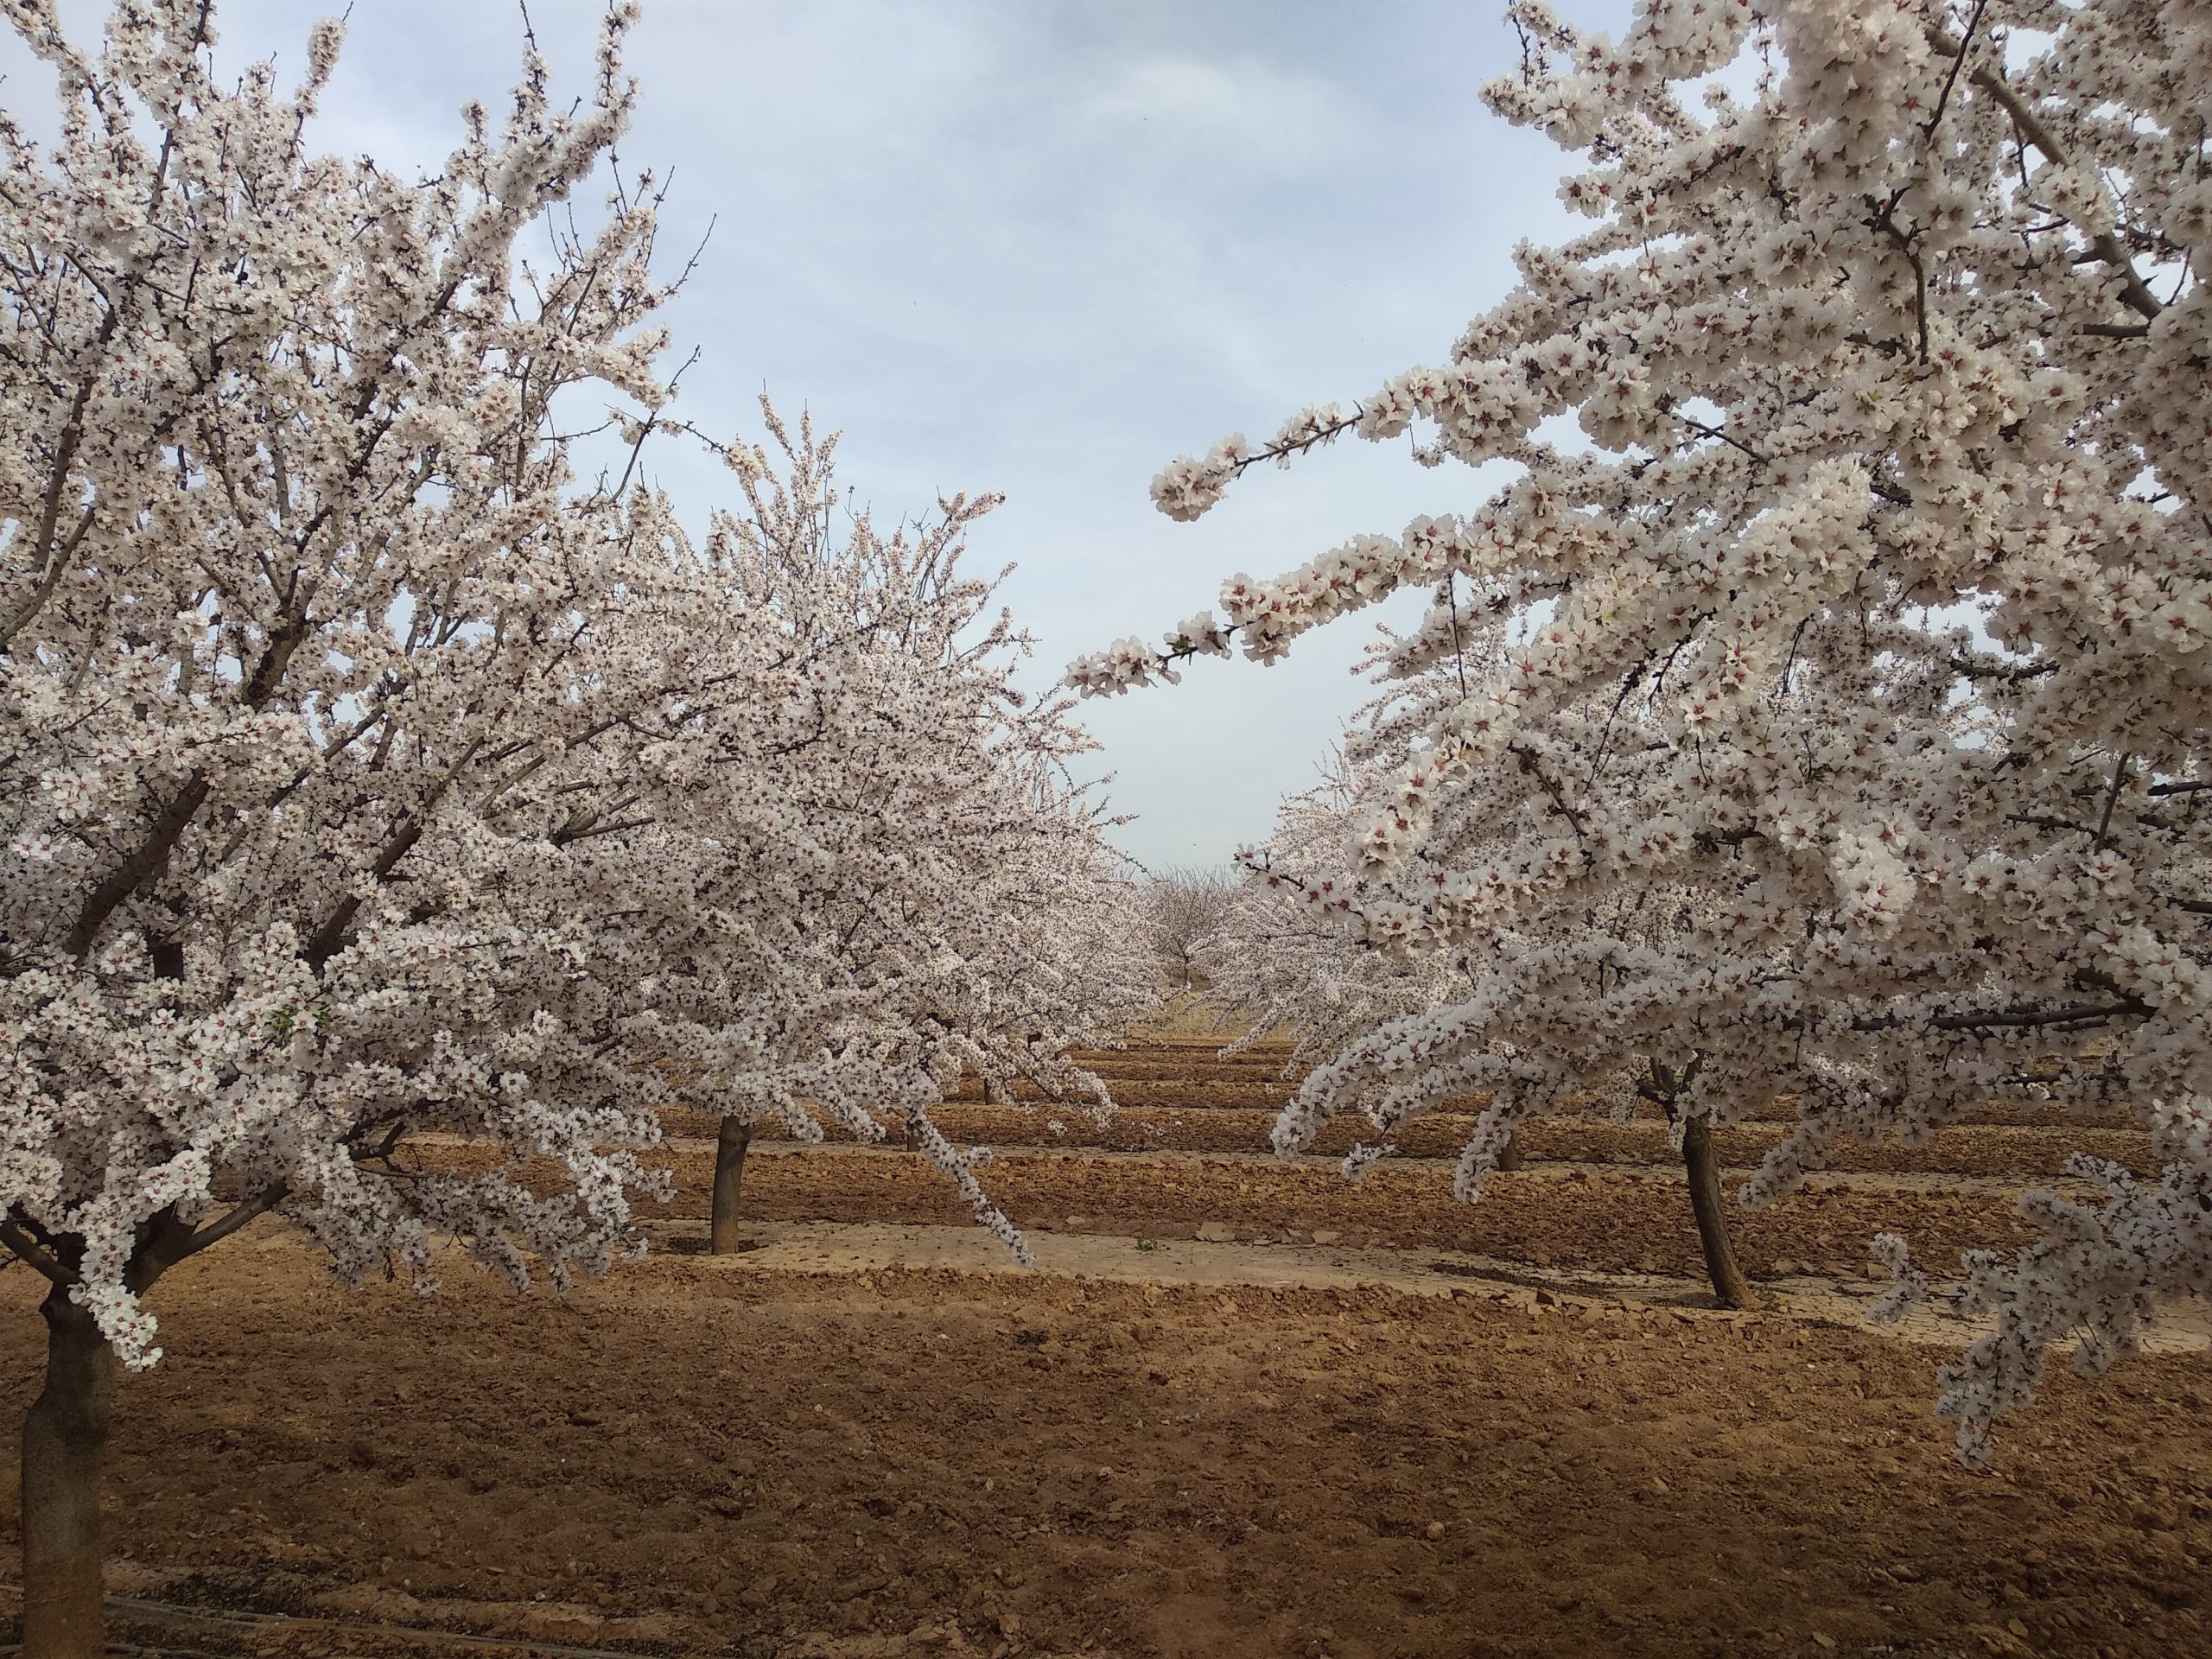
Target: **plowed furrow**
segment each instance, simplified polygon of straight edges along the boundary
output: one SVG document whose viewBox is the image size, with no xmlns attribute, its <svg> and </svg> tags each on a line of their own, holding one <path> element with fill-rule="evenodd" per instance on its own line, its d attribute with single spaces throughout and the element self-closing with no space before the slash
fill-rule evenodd
<svg viewBox="0 0 2212 1659">
<path fill-rule="evenodd" d="M 932 1118 L 946 1135 L 960 1144 L 1117 1151 L 1268 1152 L 1275 1115 L 1273 1111 L 1125 1107 L 1100 1125 L 1087 1111 L 1055 1107 L 950 1105 L 938 1108 Z M 1840 1171 L 2041 1180 L 2061 1178 L 2069 1155 L 2080 1153 L 2114 1162 L 2140 1175 L 2156 1170 L 2147 1132 L 2072 1124 L 2032 1127 L 1962 1126 L 1941 1131 L 1925 1146 L 1840 1144 L 1829 1149 L 1827 1167 Z M 1542 1119 L 1523 1125 L 1520 1143 L 1524 1158 L 1535 1162 L 1670 1166 L 1677 1162 L 1662 1122 Z M 1438 1113 L 1402 1127 L 1393 1139 L 1400 1153 L 1411 1158 L 1457 1158 L 1477 1125 L 1472 1115 Z M 1753 1166 L 1783 1135 L 1783 1126 L 1758 1123 L 1725 1128 L 1713 1137 L 1724 1164 Z M 1333 1159 L 1378 1136 L 1365 1121 L 1353 1118 L 1325 1125 L 1311 1150 Z M 671 1111 L 664 1121 L 671 1137 L 710 1136 L 715 1122 L 701 1114 Z M 764 1142 L 786 1138 L 780 1126 L 763 1124 L 756 1133 Z"/>
<path fill-rule="evenodd" d="M 1680 1182 L 1610 1172 L 1527 1172 L 1496 1176 L 1478 1205 L 1455 1203 L 1446 1166 L 1382 1166 L 1353 1185 L 1328 1166 L 1269 1163 L 1010 1157 L 984 1172 L 991 1198 L 1020 1225 L 1034 1229 L 1194 1238 L 1199 1228 L 1238 1237 L 1332 1240 L 1405 1249 L 1438 1249 L 1602 1271 L 1694 1273 L 1701 1261 L 1684 1188 Z M 1783 1261 L 1838 1273 L 1866 1272 L 1867 1241 L 1882 1230 L 1904 1235 L 1920 1261 L 1947 1269 L 1964 1249 L 2014 1247 L 2028 1231 L 2003 1194 L 1802 1192 L 1767 1209 L 1732 1217 L 1745 1269 L 1771 1273 Z M 915 1154 L 761 1157 L 747 1166 L 745 1213 L 768 1219 L 954 1224 L 966 1216 L 953 1190 Z M 662 1151 L 657 1158 L 673 1170 L 678 1189 L 672 1204 L 647 1212 L 676 1219 L 705 1216 L 714 1160 L 706 1151 Z M 491 1154 L 466 1147 L 432 1147 L 416 1154 L 429 1166 L 451 1168 L 488 1164 Z"/>
</svg>

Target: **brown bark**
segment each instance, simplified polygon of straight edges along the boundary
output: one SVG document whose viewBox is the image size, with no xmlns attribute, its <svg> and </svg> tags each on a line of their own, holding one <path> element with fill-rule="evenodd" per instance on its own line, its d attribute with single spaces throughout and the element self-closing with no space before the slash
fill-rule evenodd
<svg viewBox="0 0 2212 1659">
<path fill-rule="evenodd" d="M 1502 1173 L 1521 1170 L 1523 1166 L 1523 1157 L 1518 1137 L 1517 1125 L 1510 1135 L 1505 1146 L 1498 1154 L 1495 1168 Z"/>
<path fill-rule="evenodd" d="M 1703 1119 L 1692 1117 L 1685 1127 L 1683 1150 L 1693 1211 L 1711 1282 L 1721 1306 L 1738 1308 L 1752 1306 L 1756 1296 L 1736 1261 L 1729 1230 L 1718 1160 L 1712 1147 L 1709 1128 Z"/>
<path fill-rule="evenodd" d="M 67 1286 L 56 1285 L 41 1306 L 50 1335 L 44 1387 L 25 1418 L 22 1456 L 22 1520 L 23 1588 L 23 1659 L 100 1659 L 103 1653 L 100 1481 L 117 1369 L 115 1356 L 88 1312 L 70 1300 Z"/>
<path fill-rule="evenodd" d="M 709 1250 L 712 1255 L 734 1254 L 743 1249 L 739 1230 L 739 1200 L 744 1162 L 751 1135 L 750 1124 L 726 1116 L 720 1124 L 711 1204 Z"/>
<path fill-rule="evenodd" d="M 195 771 L 181 792 L 153 818 L 144 838 L 117 869 L 111 873 L 85 899 L 67 944 L 69 952 L 81 960 L 88 956 L 106 919 L 145 882 L 164 871 L 175 846 L 211 791 L 212 781 L 202 772 Z"/>
</svg>

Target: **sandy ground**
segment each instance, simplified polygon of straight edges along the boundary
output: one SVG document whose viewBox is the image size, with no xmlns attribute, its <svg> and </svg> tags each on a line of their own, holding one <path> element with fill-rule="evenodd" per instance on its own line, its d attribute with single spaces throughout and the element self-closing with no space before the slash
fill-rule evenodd
<svg viewBox="0 0 2212 1659">
<path fill-rule="evenodd" d="M 605 1651 L 875 1656 L 973 1650 L 1165 1656 L 2204 1651 L 2199 1599 L 2212 1499 L 2201 1360 L 2155 1357 L 2096 1391 L 2066 1378 L 2008 1427 L 1995 1473 L 1966 1474 L 1929 1414 L 1929 1351 L 1833 1324 L 1367 1287 L 1286 1287 L 946 1270 L 796 1271 L 785 1265 L 660 1255 L 560 1298 L 512 1296 L 464 1274 L 429 1302 L 394 1287 L 332 1288 L 283 1230 L 265 1225 L 161 1287 L 168 1360 L 124 1384 L 110 1499 L 118 1592 L 162 1603 L 292 1614 L 295 1621 L 188 1627 L 199 1652 L 404 1652 L 410 1639 L 350 1625 L 431 1626 Z M 19 1409 L 30 1390 L 31 1287 L 14 1275 L 0 1350 Z"/>
<path fill-rule="evenodd" d="M 1454 1203 L 1448 1166 L 1382 1164 L 1351 1185 L 1333 1166 L 1196 1159 L 1112 1160 L 1081 1155 L 1005 1156 L 987 1171 L 990 1192 L 1020 1225 L 1031 1230 L 1190 1239 L 1206 1227 L 1247 1241 L 1308 1242 L 1321 1232 L 1353 1245 L 1446 1250 L 1606 1272 L 1694 1273 L 1702 1262 L 1683 1183 L 1670 1171 L 1537 1169 L 1496 1177 L 1477 1206 Z M 1786 1272 L 1792 1262 L 1837 1275 L 1867 1270 L 1866 1241 L 1885 1229 L 1904 1235 L 1918 1258 L 1948 1269 L 1964 1249 L 2020 1242 L 2027 1234 L 2006 1192 L 1802 1192 L 1764 1211 L 1734 1217 L 1739 1257 L 1752 1274 Z M 747 1165 L 747 1210 L 760 1218 L 957 1224 L 967 1217 L 955 1195 L 916 1154 L 765 1156 Z M 713 1160 L 704 1150 L 670 1154 L 680 1189 L 668 1218 L 704 1217 Z M 450 1148 L 443 1157 L 465 1162 L 465 1149 Z"/>
<path fill-rule="evenodd" d="M 2009 1428 L 1994 1475 L 1961 1471 L 1928 1410 L 1929 1352 L 1840 1325 L 1503 1292 L 1221 1283 L 1224 1247 L 1169 1246 L 1164 1284 L 958 1269 L 803 1270 L 799 1234 L 729 1261 L 660 1255 L 560 1298 L 516 1298 L 463 1274 L 430 1302 L 390 1287 L 336 1290 L 282 1230 L 265 1225 L 161 1287 L 169 1359 L 125 1384 L 111 1498 L 118 1590 L 146 1599 L 671 1654 L 894 1654 L 969 1649 L 1136 1655 L 2202 1651 L 2196 1602 L 2212 1499 L 2200 1361 L 2153 1357 L 2096 1392 L 2067 1379 Z M 192 1645 L 207 1652 L 400 1652 L 409 1639 L 322 1623 L 191 1627 Z M 16 1276 L 0 1351 L 20 1407 L 29 1391 L 30 1287 Z"/>
<path fill-rule="evenodd" d="M 1686 1324 L 1710 1319 L 1740 1323 L 1768 1319 L 1835 1325 L 1957 1352 L 1988 1327 L 1937 1307 L 1920 1307 L 1875 1326 L 1870 1311 L 1889 1288 L 1888 1281 L 1798 1272 L 1762 1275 L 1757 1310 L 1721 1310 L 1703 1278 L 1552 1268 L 1460 1252 L 1415 1252 L 1339 1245 L 1238 1243 L 1207 1238 L 1187 1242 L 1135 1236 L 1039 1232 L 1027 1237 L 1041 1274 L 1143 1285 L 1327 1289 L 1376 1287 L 1427 1295 L 1479 1295 L 1526 1308 L 1562 1308 L 1575 1318 L 1600 1319 L 1618 1313 L 1664 1313 Z M 739 1256 L 704 1265 L 817 1273 L 926 1269 L 1022 1276 L 1022 1270 L 999 1242 L 972 1226 L 930 1226 L 882 1223 L 754 1222 L 747 1228 L 747 1248 Z M 2173 1298 L 2162 1303 L 2143 1346 L 2150 1353 L 2212 1352 L 2212 1312 L 2198 1299 Z M 676 1222 L 652 1228 L 654 1248 L 688 1256 L 704 1254 L 707 1230 L 698 1223 Z"/>
<path fill-rule="evenodd" d="M 1967 1473 L 1930 1410 L 1936 1367 L 1973 1333 L 1933 1315 L 1870 1332 L 1866 1236 L 1897 1229 L 1931 1262 L 2018 1234 L 2011 1203 L 2044 1129 L 1985 1124 L 1940 1180 L 1860 1171 L 1738 1224 L 1764 1305 L 1742 1315 L 1708 1306 L 1681 1182 L 1642 1140 L 1620 1166 L 1557 1160 L 1503 1178 L 1474 1211 L 1452 1205 L 1446 1166 L 1387 1164 L 1350 1189 L 1332 1170 L 1182 1148 L 1137 1158 L 1046 1151 L 1003 1157 L 988 1179 L 1038 1247 L 1039 1271 L 1017 1272 L 910 1154 L 768 1153 L 747 1171 L 752 1250 L 702 1257 L 706 1154 L 675 1148 L 679 1199 L 648 1224 L 654 1252 L 566 1295 L 514 1295 L 458 1265 L 430 1300 L 389 1283 L 343 1291 L 282 1224 L 266 1220 L 166 1279 L 155 1294 L 168 1357 L 122 1385 L 108 1497 L 118 1650 L 170 1656 L 652 1655 L 848 1659 L 961 1654 L 1187 1659 L 1457 1659 L 1473 1655 L 2190 1655 L 2212 1651 L 2203 1589 L 2212 1538 L 2211 1362 L 2202 1305 L 2171 1310 L 2156 1351 L 2094 1387 L 2063 1372 L 2002 1428 L 1993 1470 Z M 0 1377 L 17 1413 L 38 1386 L 37 1284 L 0 1272 Z M 1173 1068 L 1200 1095 L 1221 1073 L 1173 1052 L 1127 1063 Z"/>
</svg>

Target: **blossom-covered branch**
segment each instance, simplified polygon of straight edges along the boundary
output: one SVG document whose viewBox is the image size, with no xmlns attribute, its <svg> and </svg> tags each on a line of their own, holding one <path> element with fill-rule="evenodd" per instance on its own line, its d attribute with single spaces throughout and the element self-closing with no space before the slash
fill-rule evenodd
<svg viewBox="0 0 2212 1659">
<path fill-rule="evenodd" d="M 2179 4 L 1705 3 L 1644 0 L 1618 42 L 1515 3 L 1523 69 L 1484 90 L 1491 107 L 1581 156 L 1560 199 L 1595 226 L 1561 246 L 1517 248 L 1520 284 L 1465 330 L 1444 365 L 1408 371 L 1360 403 L 1357 430 L 1379 439 L 1427 424 L 1426 455 L 1513 468 L 1485 502 L 1348 543 L 1272 580 L 1232 577 L 1213 616 L 1075 664 L 1070 683 L 1094 696 L 1163 678 L 1196 651 L 1274 658 L 1306 632 L 1410 585 L 1436 594 L 1424 624 L 1379 663 L 1403 696 L 1371 718 L 1390 769 L 1345 850 L 1335 912 L 1358 937 L 1456 963 L 1471 988 L 1455 1002 L 1376 1026 L 1309 1077 L 1284 1133 L 1354 1099 L 1389 1113 L 1471 1088 L 1491 1091 L 1501 1124 L 1562 1094 L 1669 1071 L 1684 1133 L 1789 1095 L 1802 1117 L 1749 1187 L 1753 1202 L 1785 1193 L 1837 1135 L 1918 1137 L 2026 1078 L 2062 1098 L 2192 1116 L 2211 1094 L 2204 734 L 2212 625 L 2212 378 L 2202 26 Z M 1945 1400 L 1974 1458 L 1996 1412 L 2022 1398 L 2050 1338 L 2159 1294 L 2212 1289 L 2186 1206 L 2212 1194 L 2212 1166 L 2175 1140 L 2170 1202 L 2113 1209 L 2104 1255 L 2067 1245 L 1975 1271 L 2005 1337 L 1974 1350 Z M 1203 512 L 1254 457 L 1235 441 L 1164 472 L 1154 493 L 1173 517 Z M 1471 655 L 1469 634 L 1496 624 L 1513 644 Z"/>
</svg>

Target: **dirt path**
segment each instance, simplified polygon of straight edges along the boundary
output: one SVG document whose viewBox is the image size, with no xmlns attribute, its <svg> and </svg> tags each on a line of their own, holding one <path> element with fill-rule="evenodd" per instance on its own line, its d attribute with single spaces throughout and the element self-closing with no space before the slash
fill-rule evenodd
<svg viewBox="0 0 2212 1659">
<path fill-rule="evenodd" d="M 2212 1561 L 2211 1325 L 2201 1304 L 2168 1309 L 2148 1355 L 2092 1388 L 2059 1365 L 2034 1404 L 2003 1422 L 1993 1471 L 1967 1475 L 1930 1410 L 1935 1370 L 1974 1330 L 1926 1311 L 1882 1331 L 1866 1325 L 1870 1235 L 1900 1230 L 1927 1268 L 2025 1236 L 2012 1202 L 2075 1146 L 2140 1167 L 2140 1131 L 2010 1107 L 1918 1148 L 1852 1148 L 1802 1193 L 1735 1223 L 1740 1252 L 1768 1300 L 1740 1315 L 1711 1307 L 1679 1173 L 1657 1123 L 1554 1119 L 1530 1128 L 1530 1168 L 1498 1177 L 1476 1208 L 1452 1203 L 1448 1176 L 1467 1119 L 1433 1118 L 1357 1186 L 1326 1156 L 1284 1166 L 1265 1153 L 1281 1052 L 1226 1064 L 1186 1042 L 1103 1060 L 1132 1107 L 1102 1130 L 1065 1106 L 952 1104 L 948 1129 L 1007 1149 L 986 1178 L 1037 1249 L 1041 1271 L 1019 1271 L 915 1154 L 758 1145 L 745 1201 L 760 1247 L 728 1259 L 699 1255 L 711 1149 L 697 1140 L 662 1149 L 677 1198 L 647 1223 L 658 1249 L 563 1297 L 509 1295 L 461 1263 L 429 1301 L 391 1283 L 340 1291 L 296 1236 L 267 1219 L 165 1279 L 154 1296 L 168 1358 L 121 1384 L 109 1511 L 119 1637 L 151 1659 L 512 1658 L 828 1659 L 1481 1659 L 1547 1656 L 2182 1656 L 2212 1651 L 2205 1568 Z M 36 1385 L 41 1334 L 30 1274 L 0 1274 L 0 1413 L 22 1411 Z M 1725 1131 L 1723 1159 L 1748 1166 L 1779 1132 L 1768 1122 Z M 0 1488 L 0 1549 L 12 1545 L 16 1491 Z M 463 1166 L 483 1154 L 457 1142 L 420 1155 Z"/>
<path fill-rule="evenodd" d="M 1845 1326 L 1956 1352 L 1987 1326 L 1934 1310 L 1916 1309 L 1890 1325 L 1872 1325 L 1866 1312 L 1888 1287 L 1874 1281 L 1799 1274 L 1770 1277 L 1758 1287 L 1764 1301 L 1751 1313 L 1719 1309 L 1704 1280 L 1659 1274 L 1577 1272 L 1455 1252 L 1408 1252 L 1379 1248 L 1244 1243 L 1041 1233 L 1030 1239 L 1039 1275 L 1139 1285 L 1316 1289 L 1377 1287 L 1421 1295 L 1474 1295 L 1526 1308 L 1553 1306 L 1595 1322 L 1623 1313 L 1661 1312 L 1683 1322 L 1787 1320 Z M 994 1238 L 973 1227 L 804 1222 L 754 1224 L 748 1230 L 751 1248 L 736 1255 L 701 1260 L 709 1271 L 830 1273 L 924 1270 L 1023 1276 L 1025 1272 Z M 2158 1325 L 2145 1340 L 2148 1353 L 2200 1353 L 2212 1350 L 2212 1314 L 2199 1300 L 2176 1298 L 2160 1306 Z M 652 1229 L 656 1247 L 696 1258 L 703 1249 L 707 1230 L 698 1223 L 670 1223 Z"/>
<path fill-rule="evenodd" d="M 1333 1166 L 1249 1160 L 1006 1156 L 984 1172 L 990 1195 L 1026 1230 L 1192 1239 L 1205 1228 L 1218 1237 L 1274 1243 L 1334 1242 L 1441 1250 L 1605 1273 L 1696 1274 L 1702 1259 L 1682 1184 L 1662 1170 L 1611 1167 L 1531 1169 L 1495 1176 L 1478 1205 L 1456 1203 L 1447 1165 L 1387 1160 L 1352 1185 Z M 1905 1237 L 1917 1260 L 1948 1272 L 1967 1249 L 2015 1247 L 2029 1236 L 2008 1189 L 1998 1192 L 1822 1189 L 1808 1190 L 1732 1220 L 1741 1261 L 1752 1274 L 1788 1274 L 1806 1264 L 1833 1278 L 1862 1272 L 1872 1236 L 1891 1230 Z M 766 1155 L 747 1165 L 745 1213 L 766 1220 L 963 1224 L 969 1218 L 950 1187 L 918 1154 L 887 1150 L 818 1155 Z M 672 1204 L 647 1213 L 656 1220 L 704 1217 L 714 1161 L 708 1151 L 662 1148 L 647 1157 L 671 1168 L 677 1189 Z M 413 1155 L 423 1166 L 465 1170 L 490 1163 L 486 1149 L 454 1144 L 421 1147 Z M 541 1176 L 550 1185 L 561 1177 L 549 1163 Z"/>
<path fill-rule="evenodd" d="M 1386 1286 L 1222 1283 L 1196 1249 L 1166 1253 L 1188 1282 L 1130 1282 L 1091 1274 L 1103 1245 L 1082 1241 L 1084 1276 L 887 1266 L 830 1270 L 655 1255 L 560 1297 L 510 1295 L 459 1268 L 428 1301 L 397 1284 L 337 1289 L 293 1237 L 266 1222 L 165 1279 L 155 1298 L 168 1357 L 121 1383 L 109 1509 L 117 1594 L 225 1618 L 124 1632 L 142 1645 L 241 1659 L 397 1658 L 411 1630 L 671 1659 L 1417 1659 L 2113 1654 L 2166 1659 L 2207 1650 L 2202 1567 L 2212 1550 L 2212 1469 L 2201 1356 L 2150 1357 L 2093 1390 L 2060 1368 L 2042 1399 L 2005 1424 L 1993 1473 L 1963 1472 L 1929 1409 L 1936 1351 L 1837 1325 L 1619 1306 Z M 0 1275 L 0 1411 L 21 1411 L 35 1383 L 35 1286 Z M 11 1548 L 15 1493 L 0 1491 L 0 1549 Z M 1283 1259 L 1248 1247 L 1240 1273 Z"/>
</svg>

